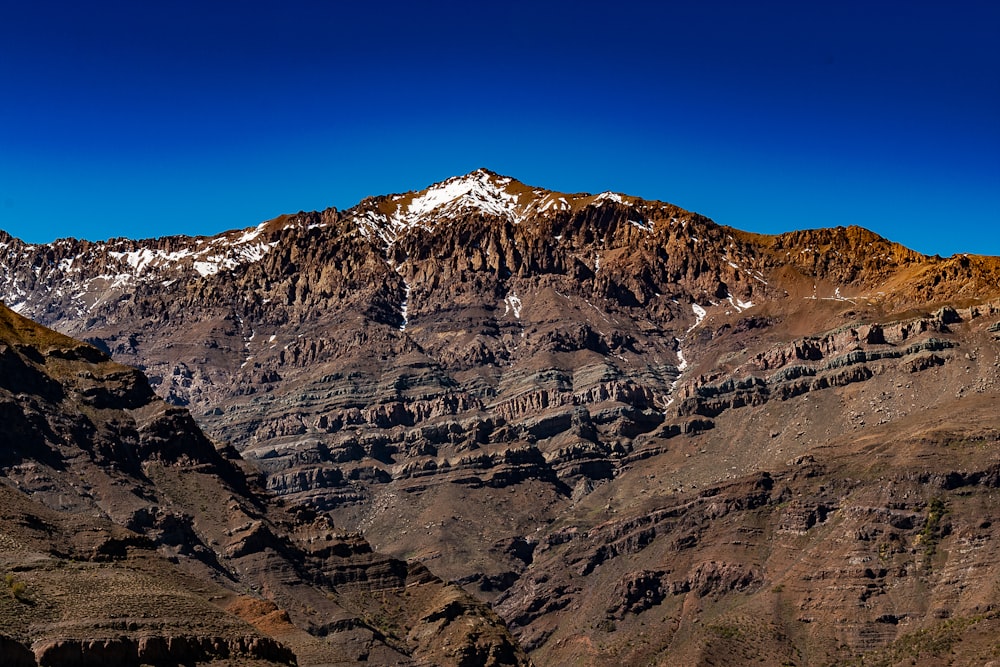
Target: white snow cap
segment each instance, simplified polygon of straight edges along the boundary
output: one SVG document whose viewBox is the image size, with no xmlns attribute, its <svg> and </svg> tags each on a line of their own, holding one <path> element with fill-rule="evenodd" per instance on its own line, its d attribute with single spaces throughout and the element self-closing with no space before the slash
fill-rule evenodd
<svg viewBox="0 0 1000 667">
<path fill-rule="evenodd" d="M 430 186 L 421 192 L 393 195 L 380 204 L 358 207 L 352 215 L 360 233 L 367 238 L 379 239 L 387 246 L 391 246 L 402 232 L 419 227 L 428 231 L 447 218 L 475 212 L 520 224 L 533 216 L 550 217 L 579 206 L 600 206 L 608 201 L 631 206 L 632 202 L 624 196 L 613 192 L 604 192 L 597 195 L 568 195 L 527 186 L 509 177 L 498 175 L 486 169 L 478 169 L 466 175 L 454 177 Z M 639 220 L 632 223 L 647 231 L 652 231 L 652 222 Z M 387 209 L 386 203 L 395 210 Z"/>
<path fill-rule="evenodd" d="M 414 198 L 400 214 L 403 220 L 414 223 L 437 211 L 457 212 L 469 210 L 478 210 L 487 214 L 514 219 L 519 199 L 517 195 L 507 191 L 505 187 L 512 182 L 512 178 L 497 176 L 484 169 L 479 169 L 465 176 L 455 177 L 430 187 L 421 195 Z"/>
</svg>

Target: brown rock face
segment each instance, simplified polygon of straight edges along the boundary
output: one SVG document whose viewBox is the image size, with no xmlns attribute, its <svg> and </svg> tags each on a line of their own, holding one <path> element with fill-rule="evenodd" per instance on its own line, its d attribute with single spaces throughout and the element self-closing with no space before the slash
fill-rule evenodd
<svg viewBox="0 0 1000 667">
<path fill-rule="evenodd" d="M 961 566 L 986 573 L 990 549 L 971 550 L 942 533 L 927 571 L 920 547 L 931 501 L 994 520 L 987 483 L 937 484 L 936 471 L 948 460 L 944 478 L 990 480 L 997 418 L 979 407 L 997 396 L 1000 260 L 978 256 L 926 257 L 853 226 L 764 237 L 725 227 L 671 205 L 612 194 L 556 194 L 481 170 L 417 192 L 367 199 L 350 210 L 302 213 L 211 238 L 90 243 L 67 240 L 40 247 L 0 238 L 1 294 L 19 312 L 92 343 L 145 372 L 154 391 L 188 410 L 214 440 L 231 445 L 261 473 L 261 484 L 287 502 L 311 506 L 343 530 L 361 531 L 374 551 L 364 556 L 348 541 L 336 547 L 367 564 L 360 572 L 326 550 L 316 557 L 337 587 L 368 580 L 407 586 L 400 563 L 418 564 L 493 604 L 541 664 L 745 664 L 747 660 L 828 664 L 867 651 L 881 661 L 928 657 L 922 633 L 943 633 L 969 650 L 960 659 L 976 665 L 995 611 L 945 594 Z M 195 447 L 162 435 L 185 428 L 186 412 L 162 411 L 129 431 L 169 468 Z M 257 557 L 287 530 L 254 518 L 233 526 L 222 554 L 241 559 Z M 911 531 L 871 524 L 890 545 L 857 552 L 841 534 L 868 531 L 868 511 L 910 515 Z M 468 624 L 441 606 L 413 618 L 400 646 L 422 645 L 423 630 Z M 864 601 L 843 593 L 856 583 L 834 559 L 863 559 Z M 60 391 L 20 369 L 19 355 L 3 362 L 39 396 Z M 45 442 L 30 414 L 10 410 L 25 444 Z M 184 521 L 164 511 L 145 518 L 162 534 L 184 534 Z M 468 642 L 449 659 L 475 662 L 487 654 Z M 914 600 L 926 589 L 959 623 Z M 982 444 L 951 460 L 941 452 L 970 438 Z M 994 591 L 997 582 L 986 574 L 964 584 Z M 110 401 L 93 388 L 92 405 Z"/>
<path fill-rule="evenodd" d="M 309 508 L 279 504 L 249 480 L 233 450 L 219 449 L 199 430 L 187 412 L 158 400 L 139 371 L 114 363 L 96 349 L 43 328 L 0 306 L 0 363 L 8 372 L 0 375 L 0 401 L 6 417 L 0 424 L 0 566 L 5 576 L 0 599 L 0 659 L 11 665 L 338 664 L 371 661 L 387 664 L 462 664 L 464 646 L 487 664 L 527 664 L 527 659 L 494 613 L 460 589 L 446 584 L 421 567 L 378 554 L 360 536 L 339 531 Z M 453 622 L 429 628 L 422 617 L 436 612 L 439 597 L 446 596 Z M 255 606 L 268 608 L 273 615 L 251 613 Z"/>
</svg>

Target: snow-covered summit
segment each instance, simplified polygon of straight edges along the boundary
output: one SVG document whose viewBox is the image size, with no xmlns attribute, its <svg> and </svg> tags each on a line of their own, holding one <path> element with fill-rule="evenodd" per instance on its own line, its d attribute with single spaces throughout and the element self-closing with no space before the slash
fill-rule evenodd
<svg viewBox="0 0 1000 667">
<path fill-rule="evenodd" d="M 414 197 L 404 206 L 400 205 L 396 214 L 400 220 L 408 224 L 417 224 L 431 216 L 447 216 L 472 210 L 517 221 L 524 193 L 507 187 L 516 182 L 511 178 L 498 176 L 484 169 L 480 169 L 467 175 L 452 178 L 431 187 Z"/>
<path fill-rule="evenodd" d="M 376 204 L 358 206 L 352 213 L 362 235 L 380 239 L 389 245 L 404 230 L 415 228 L 432 229 L 442 221 L 473 213 L 497 218 L 519 224 L 533 216 L 550 216 L 563 211 L 575 210 L 588 205 L 599 206 L 606 201 L 630 206 L 633 198 L 608 191 L 597 195 L 585 194 L 565 194 L 528 186 L 512 178 L 500 175 L 486 169 L 478 169 L 468 174 L 450 178 L 421 191 L 390 196 Z"/>
<path fill-rule="evenodd" d="M 364 236 L 379 238 L 386 243 L 391 243 L 404 230 L 415 228 L 431 229 L 443 220 L 471 213 L 478 213 L 519 223 L 524 219 L 529 203 L 546 192 L 527 187 L 511 178 L 498 175 L 485 169 L 479 169 L 466 175 L 454 177 L 432 185 L 422 191 L 389 196 L 377 205 L 366 206 L 364 202 L 353 210 L 354 218 Z"/>
</svg>

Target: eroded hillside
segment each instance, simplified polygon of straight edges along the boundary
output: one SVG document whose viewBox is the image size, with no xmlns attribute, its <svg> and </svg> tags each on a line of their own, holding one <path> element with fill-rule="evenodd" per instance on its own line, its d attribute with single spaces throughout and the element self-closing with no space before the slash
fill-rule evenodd
<svg viewBox="0 0 1000 667">
<path fill-rule="evenodd" d="M 290 503 L 310 506 L 343 531 L 360 531 L 376 550 L 455 582 L 500 613 L 539 664 L 599 663 L 744 664 L 747 658 L 822 665 L 866 654 L 891 664 L 960 644 L 958 661 L 974 665 L 996 647 L 987 640 L 994 618 L 992 568 L 996 450 L 1000 259 L 980 256 L 926 257 L 855 226 L 763 236 L 728 228 L 668 204 L 615 194 L 557 194 L 482 170 L 416 192 L 367 199 L 350 210 L 301 213 L 212 238 L 57 242 L 41 247 L 3 239 L 4 297 L 21 312 L 91 343 L 145 372 L 158 395 L 185 408 L 216 441 L 233 445 L 262 475 L 264 486 Z"/>
<path fill-rule="evenodd" d="M 257 472 L 247 474 L 233 449 L 218 449 L 203 435 L 185 409 L 170 406 L 155 396 L 142 373 L 111 361 L 96 348 L 47 330 L 0 306 L 0 507 L 0 564 L 7 588 L 0 597 L 0 659 L 11 665 L 196 664 L 345 664 L 369 660 L 384 664 L 528 664 L 495 614 L 456 586 L 445 584 L 422 567 L 378 554 L 360 536 L 335 529 L 333 523 L 310 508 L 279 503 L 256 485 Z"/>
</svg>

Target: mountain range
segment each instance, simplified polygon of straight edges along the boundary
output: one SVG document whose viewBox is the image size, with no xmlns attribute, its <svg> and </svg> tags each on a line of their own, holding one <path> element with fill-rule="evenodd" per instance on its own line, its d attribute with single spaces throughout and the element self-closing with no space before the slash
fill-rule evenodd
<svg viewBox="0 0 1000 667">
<path fill-rule="evenodd" d="M 996 532 L 1000 478 L 996 411 L 1000 363 L 1000 258 L 968 254 L 929 258 L 853 225 L 768 236 L 732 229 L 672 205 L 614 193 L 566 195 L 479 170 L 414 192 L 368 198 L 346 211 L 301 212 L 216 236 L 26 244 L 0 232 L 2 347 L 4 526 L 0 526 L 0 557 L 11 573 L 1 646 L 27 664 L 98 664 L 112 650 L 138 662 L 253 660 L 301 664 L 732 664 L 983 664 L 1000 659 Z M 119 591 L 122 598 L 94 599 L 100 589 Z"/>
</svg>

